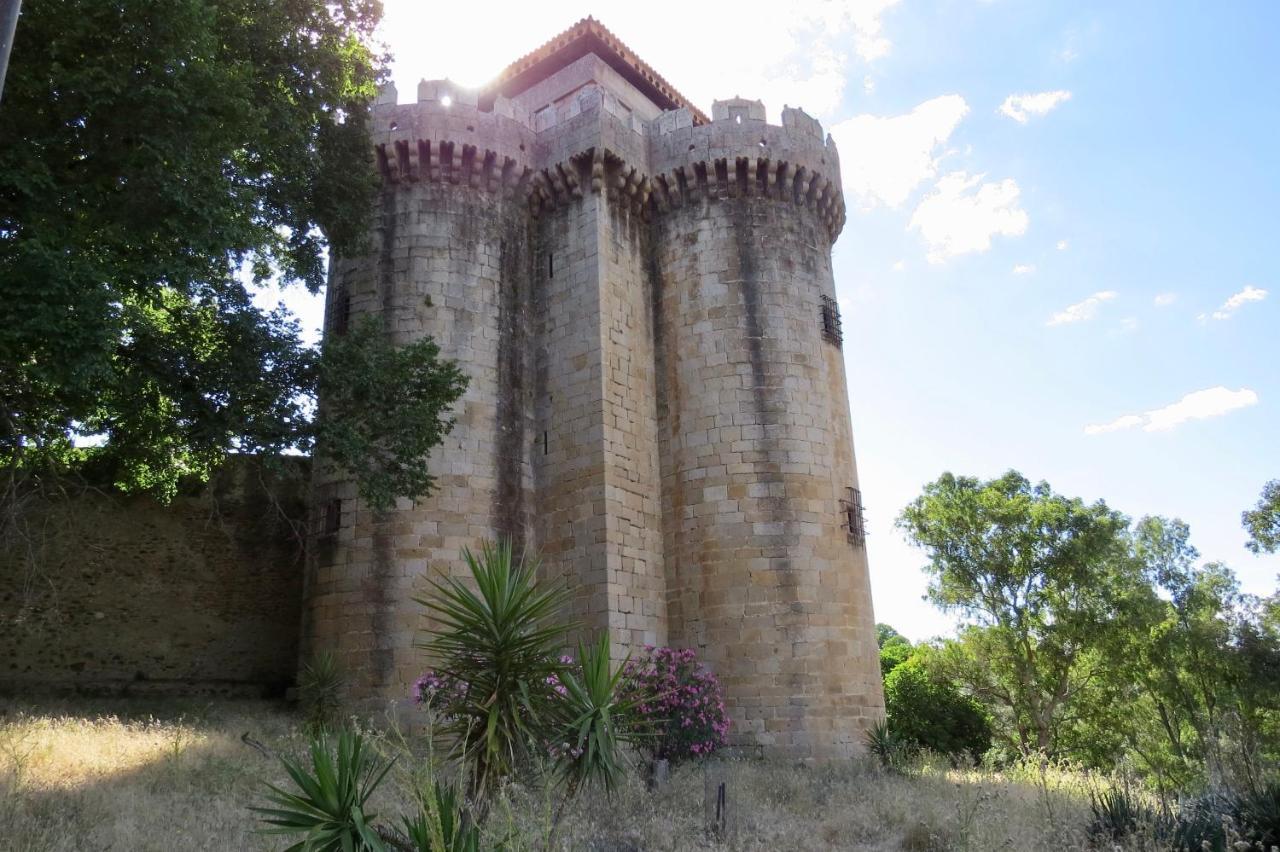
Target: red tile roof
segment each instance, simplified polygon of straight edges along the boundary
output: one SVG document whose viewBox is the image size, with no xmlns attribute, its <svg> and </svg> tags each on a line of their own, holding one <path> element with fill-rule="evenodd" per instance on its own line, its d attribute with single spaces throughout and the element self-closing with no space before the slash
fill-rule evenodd
<svg viewBox="0 0 1280 852">
<path fill-rule="evenodd" d="M 485 89 L 481 96 L 481 104 L 491 103 L 498 94 L 511 97 L 529 88 L 587 53 L 595 53 L 654 103 L 665 110 L 684 108 L 690 109 L 695 124 L 706 124 L 710 120 L 610 31 L 592 17 L 587 17 L 507 67 Z"/>
</svg>

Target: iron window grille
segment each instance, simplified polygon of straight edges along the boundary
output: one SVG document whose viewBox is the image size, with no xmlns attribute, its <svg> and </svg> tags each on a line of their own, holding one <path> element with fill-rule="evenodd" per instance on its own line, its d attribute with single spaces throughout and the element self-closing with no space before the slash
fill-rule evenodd
<svg viewBox="0 0 1280 852">
<path fill-rule="evenodd" d="M 842 324 L 838 303 L 833 298 L 823 295 L 821 299 L 821 317 L 823 336 L 825 340 L 838 348 L 842 348 L 843 337 Z"/>
<path fill-rule="evenodd" d="M 864 547 L 866 534 L 863 504 L 860 490 L 849 486 L 846 490 L 846 498 L 840 501 L 841 508 L 845 516 L 845 521 L 842 526 L 846 531 L 849 543 L 857 547 Z"/>
</svg>

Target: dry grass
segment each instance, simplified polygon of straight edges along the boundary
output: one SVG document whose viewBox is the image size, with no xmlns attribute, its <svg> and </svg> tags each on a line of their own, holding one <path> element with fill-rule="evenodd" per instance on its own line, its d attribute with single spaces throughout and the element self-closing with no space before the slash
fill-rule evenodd
<svg viewBox="0 0 1280 852">
<path fill-rule="evenodd" d="M 83 704 L 0 704 L 0 848 L 22 850 L 282 849 L 287 844 L 259 834 L 246 806 L 260 803 L 261 781 L 285 782 L 277 763 L 242 743 L 245 731 L 279 752 L 300 754 L 306 746 L 299 719 L 278 706 L 255 702 L 151 703 L 93 701 L 91 711 Z M 703 772 L 698 766 L 678 769 L 664 788 L 652 794 L 634 777 L 609 800 L 601 793 L 586 793 L 569 809 L 557 839 L 557 848 L 579 850 L 667 850 L 688 849 L 1045 850 L 1086 849 L 1089 780 L 1070 773 L 1031 770 L 1018 777 L 924 767 L 908 776 L 884 774 L 868 763 L 810 768 L 758 761 L 734 761 L 725 765 L 733 835 L 722 842 L 708 836 L 703 827 Z M 517 848 L 541 848 L 554 804 L 540 790 L 512 787 L 492 812 L 487 828 L 495 835 L 515 836 Z M 411 786 L 412 757 L 389 738 L 377 740 L 385 751 L 401 753 L 400 770 L 385 787 L 375 810 L 385 814 L 399 813 Z"/>
</svg>

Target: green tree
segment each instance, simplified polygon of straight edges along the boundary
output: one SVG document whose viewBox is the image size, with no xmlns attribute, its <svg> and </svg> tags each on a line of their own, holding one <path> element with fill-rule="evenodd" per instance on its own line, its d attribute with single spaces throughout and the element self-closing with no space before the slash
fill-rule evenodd
<svg viewBox="0 0 1280 852">
<path fill-rule="evenodd" d="M 878 644 L 880 649 L 880 664 L 883 676 L 887 676 L 892 670 L 906 661 L 912 654 L 914 649 L 909 640 L 887 624 L 877 624 L 876 628 Z"/>
<path fill-rule="evenodd" d="M 1257 600 L 1243 594 L 1232 570 L 1216 562 L 1197 566 L 1199 552 L 1189 544 L 1189 528 L 1181 521 L 1150 517 L 1140 520 L 1133 532 L 1134 551 L 1149 582 L 1131 601 L 1114 652 L 1116 682 L 1129 690 L 1128 712 L 1116 721 L 1128 738 L 1130 749 L 1163 788 L 1179 789 L 1195 781 L 1233 782 L 1257 780 L 1259 756 L 1268 746 L 1267 727 L 1271 713 L 1280 708 L 1280 647 L 1267 625 L 1264 608 Z"/>
<path fill-rule="evenodd" d="M 1062 726 L 1068 721 L 1074 697 L 1097 677 L 1106 660 L 1094 651 L 1113 628 L 1119 603 L 1136 579 L 1127 544 L 1127 518 L 1100 502 L 1091 505 L 1053 493 L 1047 483 L 1032 484 L 1019 473 L 1012 471 L 990 482 L 945 473 L 901 513 L 897 523 L 911 541 L 928 553 L 929 598 L 941 608 L 959 613 L 966 625 L 950 671 L 969 692 L 1003 715 L 1014 745 L 1020 752 L 1056 753 Z"/>
<path fill-rule="evenodd" d="M 315 439 L 314 395 L 321 382 L 336 390 L 350 373 L 301 344 L 297 325 L 284 312 L 263 313 L 252 304 L 253 286 L 269 281 L 316 290 L 323 284 L 326 247 L 343 254 L 360 250 L 378 187 L 368 144 L 368 107 L 386 64 L 370 44 L 382 8 L 378 0 L 118 0 L 51 0 L 28 4 L 19 26 L 0 119 L 0 302 L 15 307 L 0 327 L 0 465 L 10 471 L 74 465 L 123 488 L 169 495 L 184 476 L 206 477 L 228 452 L 310 451 Z M 369 478 L 369 464 L 356 472 L 366 496 L 385 503 L 388 490 L 416 497 L 430 482 L 404 468 L 426 443 L 412 435 L 439 438 L 459 382 L 428 379 L 440 365 L 428 347 L 393 357 L 383 336 L 368 334 L 342 347 L 352 361 L 388 367 L 361 377 L 368 386 L 416 376 L 399 398 L 410 412 L 388 418 L 364 448 L 392 463 Z M 89 435 L 100 444 L 90 451 L 72 448 Z M 354 458 L 353 446 L 334 441 L 334 450 Z"/>
<path fill-rule="evenodd" d="M 1242 514 L 1242 523 L 1251 538 L 1245 545 L 1254 553 L 1274 553 L 1280 550 L 1280 478 L 1266 483 L 1256 506 Z"/>
</svg>

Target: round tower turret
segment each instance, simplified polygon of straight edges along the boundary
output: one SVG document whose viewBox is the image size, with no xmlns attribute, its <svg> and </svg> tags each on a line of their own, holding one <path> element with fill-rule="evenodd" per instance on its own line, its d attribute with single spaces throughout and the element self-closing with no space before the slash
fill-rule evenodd
<svg viewBox="0 0 1280 852">
<path fill-rule="evenodd" d="M 864 731 L 884 713 L 842 351 L 842 336 L 831 265 L 831 246 L 845 219 L 837 152 L 816 121 L 797 110 L 784 110 L 782 127 L 768 125 L 760 102 L 736 99 L 715 103 L 710 124 L 695 126 L 678 112 L 664 115 L 651 142 L 660 431 L 669 630 L 674 641 L 699 649 L 725 686 L 736 742 L 800 758 L 840 756 L 863 749 Z"/>
<path fill-rule="evenodd" d="M 425 576 L 457 571 L 461 548 L 504 536 L 521 541 L 529 524 L 526 420 L 523 415 L 524 313 L 530 274 L 528 187 L 534 134 L 505 101 L 485 113 L 476 108 L 476 94 L 446 81 L 422 81 L 417 104 L 397 105 L 394 87 L 385 88 L 372 112 L 373 146 L 382 183 L 367 255 L 332 258 L 326 308 L 326 336 L 340 335 L 363 317 L 377 316 L 392 342 L 403 345 L 430 335 L 446 358 L 458 359 L 470 380 L 454 414 L 456 426 L 426 462 L 437 483 L 433 494 L 414 503 L 402 499 L 392 511 L 376 514 L 365 505 L 344 473 L 318 466 L 314 480 L 316 527 L 306 594 L 306 646 L 337 652 L 353 700 L 406 696 L 424 664 L 412 641 L 422 622 L 422 608 L 411 601 Z"/>
</svg>

